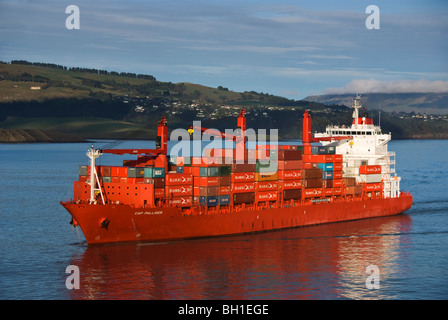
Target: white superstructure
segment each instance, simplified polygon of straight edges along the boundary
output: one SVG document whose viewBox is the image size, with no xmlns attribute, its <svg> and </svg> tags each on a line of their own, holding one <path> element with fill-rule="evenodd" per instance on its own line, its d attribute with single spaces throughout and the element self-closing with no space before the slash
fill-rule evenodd
<svg viewBox="0 0 448 320">
<path fill-rule="evenodd" d="M 400 182 L 401 178 L 396 175 L 395 170 L 395 152 L 388 152 L 388 143 L 391 139 L 391 133 L 383 134 L 380 127 L 373 124 L 373 120 L 366 116 L 360 116 L 359 111 L 362 107 L 361 101 L 361 97 L 357 96 L 353 101 L 353 122 L 350 127 L 342 126 L 328 126 L 325 133 L 315 133 L 314 138 L 325 137 L 334 137 L 349 136 L 353 138 L 342 140 L 329 142 L 325 141 L 320 142 L 325 146 L 336 146 L 336 154 L 343 154 L 343 177 L 356 177 L 357 182 L 383 182 L 383 197 L 398 197 L 400 190 Z M 381 165 L 381 174 L 367 176 L 359 173 L 359 169 L 361 165 Z"/>
</svg>

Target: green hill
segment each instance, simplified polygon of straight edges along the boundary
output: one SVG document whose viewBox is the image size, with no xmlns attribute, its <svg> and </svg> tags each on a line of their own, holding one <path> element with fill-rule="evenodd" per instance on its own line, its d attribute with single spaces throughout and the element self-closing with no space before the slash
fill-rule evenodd
<svg viewBox="0 0 448 320">
<path fill-rule="evenodd" d="M 298 101 L 264 93 L 252 92 L 235 92 L 221 86 L 214 88 L 191 83 L 174 83 L 157 81 L 155 77 L 150 75 L 75 67 L 71 68 L 54 64 L 19 61 L 11 61 L 11 63 L 0 63 L 0 128 L 11 130 L 34 130 L 35 137 L 43 137 L 42 133 L 56 141 L 63 135 L 71 140 L 94 139 L 154 139 L 156 134 L 155 129 L 161 116 L 166 116 L 169 129 L 186 128 L 195 120 L 200 120 L 203 127 L 223 130 L 236 127 L 236 118 L 242 107 L 246 109 L 248 129 L 278 129 L 280 138 L 300 139 L 302 115 L 305 109 L 310 109 L 313 117 L 313 131 L 323 131 L 328 124 L 351 124 L 351 109 L 341 104 L 326 105 L 320 102 Z M 384 112 L 381 116 L 381 122 L 384 132 L 392 132 L 394 138 L 448 138 L 448 122 L 446 118 L 421 117 L 404 113 Z M 9 132 L 5 131 L 0 141 L 14 140 Z M 18 140 L 25 141 L 27 135 L 23 134 Z M 29 138 L 29 141 L 39 141 L 39 138 Z"/>
</svg>

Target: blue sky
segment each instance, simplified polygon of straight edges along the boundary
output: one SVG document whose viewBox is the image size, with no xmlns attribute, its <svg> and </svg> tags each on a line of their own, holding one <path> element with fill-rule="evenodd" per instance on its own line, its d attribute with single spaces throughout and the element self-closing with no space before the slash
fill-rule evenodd
<svg viewBox="0 0 448 320">
<path fill-rule="evenodd" d="M 98 0 L 92 1 L 0 0 L 0 60 L 9 61 L 16 59 L 119 71 L 152 74 L 160 81 L 191 82 L 216 87 L 221 85 L 232 90 L 265 92 L 294 99 L 301 99 L 309 95 L 328 93 L 391 91 L 410 92 L 423 91 L 448 92 L 448 0 L 355 0 L 345 1 L 325 0 L 303 1 L 294 0 L 222 1 L 201 0 L 163 1 L 112 1 Z M 66 15 L 65 10 L 68 5 L 77 5 L 80 10 L 80 30 L 68 30 L 65 26 Z M 371 3 L 380 9 L 380 30 L 370 30 L 365 27 L 366 9 Z"/>
</svg>

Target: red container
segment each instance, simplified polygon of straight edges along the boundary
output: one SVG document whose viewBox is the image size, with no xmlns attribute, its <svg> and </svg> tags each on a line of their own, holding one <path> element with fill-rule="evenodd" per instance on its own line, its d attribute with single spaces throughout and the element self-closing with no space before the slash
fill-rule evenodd
<svg viewBox="0 0 448 320">
<path fill-rule="evenodd" d="M 188 207 L 192 206 L 193 202 L 192 196 L 184 196 L 180 197 L 175 197 L 169 200 L 169 204 L 173 206 L 182 207 Z"/>
<path fill-rule="evenodd" d="M 302 172 L 302 178 L 305 179 L 309 179 L 322 178 L 322 169 L 303 169 Z"/>
<path fill-rule="evenodd" d="M 325 179 L 324 181 L 323 179 L 323 183 L 326 189 L 327 188 L 333 188 L 333 181 L 335 180 L 332 180 L 328 179 L 330 180 Z"/>
<path fill-rule="evenodd" d="M 343 191 L 343 188 L 341 187 L 339 188 L 333 188 L 333 195 L 342 195 Z"/>
<path fill-rule="evenodd" d="M 234 163 L 231 167 L 231 172 L 236 173 L 254 172 L 255 170 L 255 162 L 254 164 L 246 163 L 242 164 Z"/>
<path fill-rule="evenodd" d="M 313 179 L 304 179 L 302 182 L 304 187 L 307 188 L 322 188 L 323 182 L 322 178 L 317 178 Z"/>
<path fill-rule="evenodd" d="M 338 154 L 334 154 L 333 157 L 333 163 L 342 163 L 343 161 L 343 155 Z"/>
<path fill-rule="evenodd" d="M 301 189 L 302 185 L 302 180 L 279 180 L 279 188 L 286 190 L 293 189 Z"/>
<path fill-rule="evenodd" d="M 312 188 L 308 189 L 304 189 L 303 194 L 305 198 L 309 198 L 320 197 L 322 196 L 322 188 Z"/>
<path fill-rule="evenodd" d="M 342 163 L 338 163 L 334 162 L 333 165 L 333 171 L 341 171 L 343 170 L 343 166 Z"/>
<path fill-rule="evenodd" d="M 230 185 L 228 186 L 220 186 L 219 189 L 218 194 L 221 195 L 226 195 L 231 193 L 231 187 Z"/>
<path fill-rule="evenodd" d="M 203 187 L 212 186 L 219 186 L 219 177 L 196 177 L 195 175 L 194 180 L 194 186 L 205 186 Z"/>
<path fill-rule="evenodd" d="M 190 185 L 193 183 L 193 179 L 192 175 L 187 174 L 183 173 L 169 173 L 165 175 L 165 182 L 167 186 L 170 185 Z"/>
<path fill-rule="evenodd" d="M 334 189 L 332 188 L 328 188 L 324 189 L 324 195 L 327 196 L 332 196 L 334 193 Z"/>
<path fill-rule="evenodd" d="M 219 188 L 218 186 L 214 186 L 204 187 L 200 186 L 202 187 L 194 187 L 194 196 L 218 196 L 219 194 Z"/>
<path fill-rule="evenodd" d="M 302 152 L 299 150 L 279 150 L 278 153 L 278 160 L 283 160 L 287 161 L 296 160 L 302 160 Z"/>
<path fill-rule="evenodd" d="M 334 162 L 334 155 L 332 154 L 323 154 L 321 155 L 311 154 L 309 155 L 302 155 L 302 158 L 304 162 L 319 163 L 330 163 Z"/>
<path fill-rule="evenodd" d="M 381 172 L 381 166 L 379 165 L 361 165 L 359 169 L 360 174 L 380 174 Z"/>
<path fill-rule="evenodd" d="M 289 170 L 302 169 L 302 161 L 300 160 L 288 160 L 282 161 L 284 160 L 279 160 L 278 163 L 278 169 L 281 170 Z"/>
<path fill-rule="evenodd" d="M 231 177 L 229 176 L 223 176 L 219 177 L 219 182 L 220 186 L 230 186 L 231 182 Z"/>
<path fill-rule="evenodd" d="M 247 182 L 243 183 L 233 183 L 231 189 L 233 193 L 240 193 L 251 192 L 255 191 L 255 183 L 253 182 Z"/>
<path fill-rule="evenodd" d="M 174 186 L 167 186 L 165 189 L 165 197 L 168 198 L 180 196 L 192 195 L 193 191 L 193 187 L 190 185 L 178 185 Z"/>
<path fill-rule="evenodd" d="M 302 177 L 302 170 L 279 170 L 278 173 L 278 179 L 281 180 L 294 180 L 301 179 Z"/>
<path fill-rule="evenodd" d="M 277 191 L 263 191 L 259 192 L 256 192 L 256 196 L 255 197 L 257 202 L 270 201 L 275 201 L 278 199 L 278 195 Z"/>
<path fill-rule="evenodd" d="M 165 189 L 163 188 L 155 188 L 154 190 L 154 194 L 155 198 L 164 198 L 165 196 Z"/>
<path fill-rule="evenodd" d="M 333 187 L 335 188 L 339 188 L 343 187 L 343 180 L 341 179 L 336 179 L 332 180 L 333 182 Z"/>
<path fill-rule="evenodd" d="M 154 180 L 154 187 L 157 188 L 164 188 L 165 186 L 165 178 L 153 178 Z"/>
<path fill-rule="evenodd" d="M 346 177 L 341 180 L 343 180 L 343 184 L 347 187 L 352 187 L 354 186 L 356 182 L 356 178 L 352 177 Z"/>
<path fill-rule="evenodd" d="M 118 167 L 111 167 L 111 176 L 114 177 L 127 177 L 128 175 L 128 168 L 126 167 L 120 167 L 116 166 Z"/>
<path fill-rule="evenodd" d="M 100 173 L 99 171 L 100 176 L 106 177 L 110 177 L 111 175 L 111 167 L 109 166 L 101 166 L 100 169 Z"/>
<path fill-rule="evenodd" d="M 335 171 L 337 172 L 333 172 L 333 179 L 342 179 L 343 177 L 343 172 L 341 171 Z"/>
<path fill-rule="evenodd" d="M 302 165 L 303 169 L 317 169 L 318 167 L 318 163 L 303 162 Z"/>
<path fill-rule="evenodd" d="M 255 194 L 254 192 L 251 192 L 247 193 L 234 193 L 233 196 L 233 203 L 236 204 L 249 203 L 253 203 L 255 200 Z"/>
<path fill-rule="evenodd" d="M 244 172 L 240 173 L 231 173 L 231 181 L 232 183 L 241 182 L 250 182 L 255 181 L 255 172 Z"/>
<path fill-rule="evenodd" d="M 277 190 L 278 188 L 278 181 L 261 181 L 255 183 L 255 189 L 258 191 L 268 191 Z"/>
<path fill-rule="evenodd" d="M 365 185 L 364 183 L 363 189 L 365 192 L 380 191 L 381 191 L 382 183 L 366 183 Z"/>
<path fill-rule="evenodd" d="M 289 189 L 283 191 L 283 200 L 300 199 L 302 194 L 301 189 Z"/>
</svg>

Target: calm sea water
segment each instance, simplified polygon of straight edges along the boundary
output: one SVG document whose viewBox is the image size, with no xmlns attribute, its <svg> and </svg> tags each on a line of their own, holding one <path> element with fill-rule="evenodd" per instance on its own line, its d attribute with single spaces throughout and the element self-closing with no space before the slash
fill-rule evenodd
<svg viewBox="0 0 448 320">
<path fill-rule="evenodd" d="M 85 152 L 91 144 L 38 144 L 0 145 L 0 299 L 219 299 L 448 299 L 448 141 L 392 141 L 389 148 L 397 153 L 396 171 L 403 178 L 401 188 L 414 194 L 414 205 L 407 213 L 399 216 L 316 226 L 252 235 L 167 243 L 87 247 L 81 232 L 71 227 L 69 214 L 58 203 L 72 196 L 73 182 L 77 177 L 78 165 L 87 163 Z M 80 289 L 68 290 L 65 283 L 68 276 L 65 272 L 68 265 L 76 265 L 80 271 Z M 366 267 L 372 265 L 379 266 L 379 289 L 368 289 Z M 104 155 L 101 164 L 115 164 L 113 158 Z"/>
</svg>

